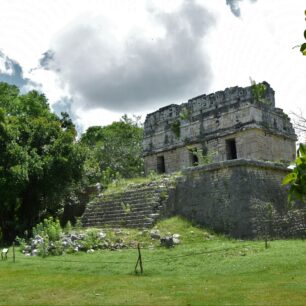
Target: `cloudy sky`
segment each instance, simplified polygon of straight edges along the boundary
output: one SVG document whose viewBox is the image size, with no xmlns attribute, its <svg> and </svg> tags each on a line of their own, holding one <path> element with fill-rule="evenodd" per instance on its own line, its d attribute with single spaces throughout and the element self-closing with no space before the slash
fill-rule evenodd
<svg viewBox="0 0 306 306">
<path fill-rule="evenodd" d="M 250 86 L 250 77 L 258 82 L 265 80 L 269 82 L 276 92 L 276 104 L 288 113 L 299 109 L 306 114 L 305 98 L 306 78 L 306 60 L 294 46 L 303 42 L 303 32 L 306 27 L 304 19 L 305 0 L 106 0 L 0 0 L 0 80 L 18 85 L 24 91 L 35 89 L 45 92 L 54 112 L 68 111 L 81 129 L 94 125 L 104 125 L 120 118 L 124 113 L 140 115 L 145 119 L 145 114 L 170 103 L 181 103 L 197 95 L 221 90 L 231 86 Z"/>
</svg>

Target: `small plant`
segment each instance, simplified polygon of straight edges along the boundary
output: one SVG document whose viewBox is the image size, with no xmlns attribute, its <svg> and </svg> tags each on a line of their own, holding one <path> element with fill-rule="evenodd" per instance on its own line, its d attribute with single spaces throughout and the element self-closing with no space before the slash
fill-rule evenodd
<svg viewBox="0 0 306 306">
<path fill-rule="evenodd" d="M 250 78 L 251 84 L 251 88 L 253 96 L 256 102 L 267 104 L 271 103 L 265 98 L 266 94 L 266 90 L 267 90 L 266 86 L 262 83 L 257 84 L 255 81 Z"/>
<path fill-rule="evenodd" d="M 42 256 L 43 257 L 47 257 L 49 254 L 49 240 L 48 236 L 44 236 L 43 239 L 42 243 L 38 244 L 38 255 Z"/>
<path fill-rule="evenodd" d="M 48 250 L 48 254 L 46 255 L 51 255 L 58 256 L 63 254 L 64 249 L 62 244 L 61 241 L 54 241 L 56 242 L 52 242 L 49 246 Z"/>
<path fill-rule="evenodd" d="M 156 172 L 157 171 L 151 170 L 148 175 L 147 178 L 148 176 L 148 181 L 156 181 L 162 177 Z"/>
<path fill-rule="evenodd" d="M 64 232 L 67 234 L 71 232 L 72 230 L 72 226 L 70 221 L 68 219 L 68 223 L 67 221 L 66 225 L 64 229 Z"/>
<path fill-rule="evenodd" d="M 181 120 L 185 120 L 190 121 L 191 114 L 190 110 L 186 107 L 183 107 L 179 115 L 179 116 Z"/>
<path fill-rule="evenodd" d="M 26 243 L 25 239 L 20 237 L 16 236 L 16 239 L 15 239 L 17 243 L 19 246 L 19 248 L 21 252 L 25 249 L 26 245 Z"/>
<path fill-rule="evenodd" d="M 83 227 L 82 223 L 81 218 L 76 218 L 76 220 L 75 229 L 79 232 L 82 228 Z"/>
<path fill-rule="evenodd" d="M 86 235 L 84 240 L 83 243 L 84 248 L 88 250 L 89 249 L 94 249 L 98 248 L 99 242 L 100 244 L 100 239 L 98 233 L 99 231 L 95 229 L 91 229 L 86 232 Z"/>
<path fill-rule="evenodd" d="M 179 120 L 175 120 L 171 125 L 171 130 L 178 139 L 180 136 L 180 126 L 181 124 Z"/>
<path fill-rule="evenodd" d="M 121 205 L 122 208 L 126 214 L 132 213 L 131 212 L 131 205 L 129 203 L 125 204 L 122 202 Z"/>
<path fill-rule="evenodd" d="M 213 162 L 217 152 L 213 151 L 207 152 L 207 150 L 200 149 L 195 147 L 187 147 L 187 148 L 193 155 L 197 157 L 197 164 L 196 162 L 195 166 L 201 165 L 205 165 L 209 164 Z"/>
<path fill-rule="evenodd" d="M 62 235 L 62 231 L 59 220 L 57 219 L 54 220 L 51 216 L 50 218 L 45 219 L 40 223 L 33 227 L 33 236 L 38 235 L 42 237 L 46 237 L 47 236 L 50 241 L 54 241 L 59 240 L 60 236 Z"/>
</svg>

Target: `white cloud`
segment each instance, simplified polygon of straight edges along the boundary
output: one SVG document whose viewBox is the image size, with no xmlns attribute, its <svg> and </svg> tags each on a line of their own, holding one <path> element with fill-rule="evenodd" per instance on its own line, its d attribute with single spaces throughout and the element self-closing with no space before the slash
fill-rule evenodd
<svg viewBox="0 0 306 306">
<path fill-rule="evenodd" d="M 209 60 L 203 47 L 203 39 L 214 22 L 212 15 L 203 7 L 196 4 L 191 0 L 186 0 L 177 12 L 166 13 L 159 10 L 150 8 L 148 17 L 163 30 L 164 35 L 160 36 L 160 31 L 154 34 L 151 27 L 150 35 L 141 28 L 132 29 L 125 38 L 117 36 L 110 23 L 100 17 L 91 17 L 79 19 L 68 27 L 57 38 L 51 52 L 45 54 L 42 60 L 46 68 L 57 72 L 62 83 L 67 86 L 74 100 L 80 107 L 91 108 L 102 108 L 117 111 L 133 111 L 150 108 L 153 104 L 157 106 L 163 101 L 175 100 L 186 96 L 199 94 L 207 89 L 211 79 Z"/>
<path fill-rule="evenodd" d="M 198 93 L 207 93 L 237 85 L 244 86 L 249 85 L 249 75 L 257 81 L 267 80 L 276 91 L 276 104 L 288 112 L 299 107 L 305 114 L 305 59 L 294 46 L 302 42 L 305 23 L 303 14 L 305 6 L 302 0 L 280 0 L 258 1 L 252 4 L 250 0 L 239 1 L 241 15 L 238 19 L 232 14 L 225 0 L 216 1 L 206 0 L 196 1 L 206 8 L 205 12 L 208 16 L 215 15 L 216 22 L 205 35 L 205 39 L 190 41 L 187 52 L 196 46 L 196 56 L 201 55 L 206 61 L 206 68 L 212 72 L 209 76 L 211 84 L 209 88 L 204 86 L 197 93 L 190 87 L 186 86 L 181 92 L 176 90 L 176 86 L 172 86 L 172 91 L 157 94 L 148 92 L 152 100 L 146 107 L 151 111 L 166 104 L 182 102 Z M 80 88 L 77 82 L 73 82 L 75 88 L 62 85 L 68 83 L 64 78 L 59 83 L 56 72 L 30 69 L 37 66 L 42 53 L 54 46 L 64 34 L 77 28 L 87 25 L 93 36 L 91 40 L 81 37 L 78 32 L 73 47 L 80 45 L 87 51 L 84 43 L 89 41 L 98 43 L 92 45 L 91 49 L 101 48 L 101 41 L 106 42 L 104 55 L 120 64 L 128 62 L 126 57 L 121 63 L 118 59 L 129 46 L 138 56 L 155 43 L 149 39 L 161 40 L 177 29 L 177 23 L 170 25 L 164 20 L 153 19 L 152 14 L 146 13 L 145 1 L 123 0 L 55 0 L 51 1 L 29 0 L 0 0 L 0 47 L 8 57 L 18 63 L 24 79 L 28 78 L 40 84 L 40 89 L 46 93 L 51 105 L 71 97 L 68 93 L 73 92 L 78 99 L 85 100 L 78 90 L 86 85 L 86 77 L 79 79 Z M 72 103 L 71 109 L 87 127 L 92 120 L 93 124 L 104 124 L 115 118 L 120 118 L 122 112 L 108 112 L 100 110 L 81 109 L 77 104 Z M 70 77 L 73 73 L 74 65 L 79 67 L 77 73 L 84 74 L 88 69 L 87 63 L 96 71 L 95 66 L 101 66 L 101 56 L 91 57 L 92 53 L 87 53 L 82 64 L 77 60 L 83 57 L 66 48 L 67 61 L 72 57 L 71 64 L 65 72 Z M 152 0 L 150 7 L 156 7 L 166 15 L 183 17 L 178 26 L 184 26 L 183 22 L 190 19 L 185 14 L 178 15 L 178 8 L 184 0 Z M 93 85 L 92 91 L 84 92 L 93 102 L 96 89 Z M 192 64 L 188 76 L 192 80 L 194 70 Z M 112 74 L 112 80 L 119 80 L 124 77 Z M 103 31 L 99 33 L 96 30 L 102 27 Z M 149 50 L 151 55 L 157 55 L 153 51 Z M 5 73 L 13 73 L 8 68 Z M 160 48 L 163 53 L 167 50 Z M 166 62 L 163 68 L 168 67 Z M 113 50 L 114 55 L 108 50 Z M 101 87 L 101 82 L 96 85 Z"/>
</svg>

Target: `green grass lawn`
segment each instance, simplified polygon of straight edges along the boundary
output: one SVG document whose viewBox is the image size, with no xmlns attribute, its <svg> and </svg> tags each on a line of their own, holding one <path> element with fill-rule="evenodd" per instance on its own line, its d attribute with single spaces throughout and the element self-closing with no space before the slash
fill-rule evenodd
<svg viewBox="0 0 306 306">
<path fill-rule="evenodd" d="M 272 241 L 269 248 L 265 250 L 263 241 L 244 241 L 230 240 L 223 237 L 208 235 L 206 231 L 192 227 L 187 223 L 176 219 L 162 223 L 165 229 L 175 229 L 173 224 L 177 222 L 182 238 L 182 244 L 172 249 L 157 248 L 151 249 L 142 249 L 144 268 L 144 275 L 134 275 L 134 268 L 137 258 L 137 251 L 132 249 L 117 251 L 98 251 L 92 254 L 82 253 L 45 258 L 37 257 L 26 257 L 20 253 L 16 252 L 16 262 L 12 263 L 12 252 L 6 261 L 0 262 L 0 305 L 306 305 L 306 241 Z"/>
</svg>

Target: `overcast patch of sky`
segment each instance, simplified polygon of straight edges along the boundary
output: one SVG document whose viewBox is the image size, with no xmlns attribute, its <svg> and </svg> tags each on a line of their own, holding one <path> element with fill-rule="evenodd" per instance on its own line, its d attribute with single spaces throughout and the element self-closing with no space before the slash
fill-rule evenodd
<svg viewBox="0 0 306 306">
<path fill-rule="evenodd" d="M 139 28 L 132 29 L 124 39 L 118 39 L 112 29 L 112 25 L 100 17 L 96 18 L 88 16 L 79 19 L 68 27 L 56 39 L 52 49 L 44 54 L 41 63 L 46 69 L 56 71 L 62 83 L 67 85 L 75 103 L 87 109 L 94 108 L 103 108 L 108 110 L 125 112 L 149 109 L 153 105 L 157 106 L 163 101 L 175 101 L 187 96 L 200 94 L 208 89 L 212 78 L 208 57 L 203 46 L 203 39 L 215 21 L 213 17 L 204 7 L 197 4 L 192 0 L 186 0 L 176 12 L 166 13 L 158 10 L 152 6 L 147 10 L 148 18 L 152 23 L 152 27 L 158 25 L 161 31 L 156 35 L 148 35 Z"/>
<path fill-rule="evenodd" d="M 305 58 L 293 47 L 301 42 L 305 25 L 303 13 L 305 8 L 302 0 L 280 0 L 258 1 L 252 4 L 252 0 L 235 1 L 239 3 L 240 15 L 238 19 L 230 10 L 230 6 L 226 5 L 227 0 L 214 1 L 208 0 L 196 0 L 199 4 L 203 5 L 210 16 L 215 16 L 215 23 L 205 35 L 204 48 L 210 59 L 209 64 L 212 72 L 209 89 L 201 89 L 201 93 L 208 93 L 236 85 L 245 86 L 249 85 L 249 75 L 257 81 L 267 80 L 276 91 L 276 104 L 288 112 L 296 107 L 304 108 L 305 68 Z M 68 85 L 59 80 L 57 72 L 38 69 L 33 70 L 42 54 L 55 44 L 50 42 L 53 36 L 53 43 L 67 30 L 88 17 L 87 22 L 97 20 L 100 16 L 109 22 L 113 37 L 118 41 L 125 41 L 130 35 L 132 27 L 145 34 L 140 38 L 145 40 L 151 37 L 162 38 L 167 29 L 164 24 L 153 23 L 147 18 L 152 18 L 153 14 L 145 14 L 145 1 L 138 2 L 133 0 L 89 0 L 85 1 L 67 0 L 40 1 L 36 0 L 25 0 L 21 1 L 1 0 L 0 5 L 0 47 L 10 58 L 16 60 L 23 69 L 23 77 L 28 78 L 39 84 L 39 88 L 46 94 L 52 104 L 56 103 L 62 99 L 72 101 L 71 91 Z M 82 109 L 72 102 L 70 109 L 79 116 L 79 120 L 84 123 L 84 127 L 94 124 L 107 124 L 120 117 L 124 112 L 107 111 L 103 109 Z M 184 1 L 172 0 L 153 0 L 151 6 L 158 7 L 160 12 L 170 13 L 175 12 Z M 171 103 L 181 103 L 195 94 L 191 91 L 174 99 L 157 99 L 147 105 L 151 111 Z M 147 112 L 138 110 L 138 114 Z"/>
</svg>

